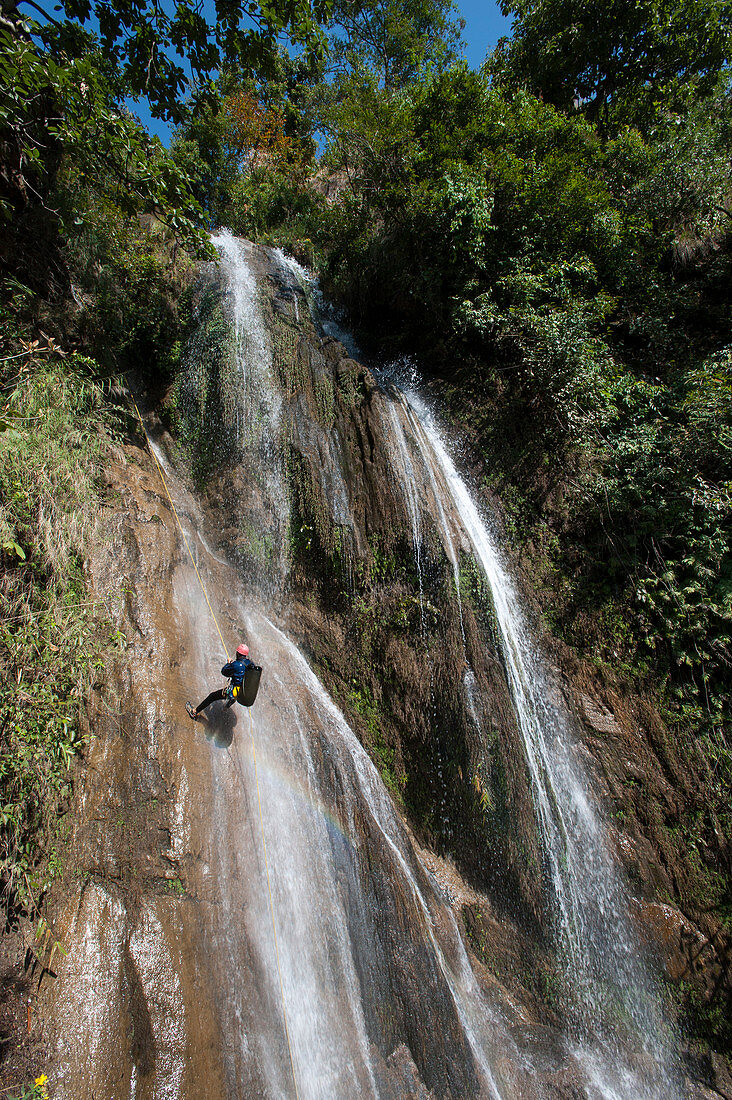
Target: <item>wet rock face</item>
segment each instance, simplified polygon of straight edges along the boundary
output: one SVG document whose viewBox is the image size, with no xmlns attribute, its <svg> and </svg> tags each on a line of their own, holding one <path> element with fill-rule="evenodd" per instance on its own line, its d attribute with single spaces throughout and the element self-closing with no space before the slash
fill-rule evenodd
<svg viewBox="0 0 732 1100">
<path fill-rule="evenodd" d="M 492 621 L 492 609 L 476 575 L 469 553 L 461 552 L 462 617 L 458 613 L 453 574 L 435 524 L 421 524 L 420 577 L 415 566 L 415 545 L 404 489 L 394 469 L 380 384 L 336 344 L 312 331 L 301 289 L 275 265 L 268 268 L 262 258 L 262 284 L 270 288 L 272 344 L 293 379 L 293 547 L 290 580 L 292 626 L 348 714 L 421 838 L 443 853 L 453 854 L 464 875 L 490 897 L 492 909 L 530 929 L 536 968 L 551 982 L 551 962 L 542 957 L 547 912 L 542 864 L 524 758 Z M 577 719 L 578 746 L 632 889 L 645 899 L 686 899 L 704 890 L 693 854 L 679 841 L 704 772 L 704 761 L 682 761 L 653 709 L 546 639 L 547 647 L 563 678 L 565 702 Z M 729 936 L 715 917 L 687 904 L 685 915 L 669 906 L 708 945 L 693 968 L 667 970 L 668 981 L 724 1013 L 732 988 L 732 952 Z M 465 661 L 475 675 L 479 713 L 471 712 L 465 690 Z"/>
<path fill-rule="evenodd" d="M 707 984 L 708 992 L 721 975 L 719 966 L 710 967 L 710 958 L 714 953 L 711 942 L 676 909 L 669 905 L 655 902 L 642 904 L 639 909 L 638 919 L 648 938 L 660 951 L 669 977 L 675 983 L 696 974 L 702 975 Z"/>
<path fill-rule="evenodd" d="M 252 248 L 250 258 L 262 296 L 270 368 L 282 394 L 277 446 L 260 431 L 262 418 L 246 419 L 231 344 L 231 305 L 215 268 L 204 273 L 197 308 L 202 327 L 169 415 L 177 434 L 179 469 L 189 464 L 200 493 L 194 497 L 161 452 L 193 556 L 202 567 L 226 639 L 245 636 L 267 673 L 251 727 L 240 711 L 213 710 L 208 726 L 192 726 L 182 708 L 221 683 L 219 639 L 155 469 L 146 454 L 130 447 L 126 462 L 110 472 L 109 542 L 94 564 L 96 588 L 109 602 L 129 643 L 110 692 L 100 701 L 69 849 L 68 888 L 54 915 L 54 933 L 71 949 L 56 982 L 43 984 L 48 1039 L 55 1051 L 57 1097 L 78 1100 L 99 1096 L 254 1097 L 289 1093 L 291 1071 L 283 1035 L 250 745 L 265 761 L 261 776 L 265 814 L 292 824 L 280 840 L 268 832 L 277 912 L 294 905 L 284 941 L 286 974 L 317 973 L 321 1037 L 344 1030 L 343 1048 L 363 1053 L 346 1087 L 341 1080 L 330 1095 L 368 1095 L 401 1098 L 481 1096 L 480 1074 L 446 973 L 462 971 L 453 920 L 423 866 L 441 882 L 457 913 L 463 905 L 477 984 L 508 1026 L 492 1055 L 508 1096 L 582 1097 L 581 1075 L 560 1041 L 542 862 L 525 760 L 496 639 L 493 607 L 465 544 L 451 563 L 437 521 L 422 520 L 417 556 L 412 518 L 393 458 L 383 391 L 374 375 L 314 328 L 300 285 L 270 253 Z M 633 748 L 625 713 L 590 677 L 575 672 L 565 687 L 587 736 L 588 766 L 602 798 L 612 799 L 621 759 L 644 784 L 654 765 Z M 646 897 L 637 919 L 653 943 L 665 944 L 671 978 L 701 941 L 651 900 L 670 873 L 642 828 L 617 835 L 617 846 Z M 344 750 L 339 759 L 335 732 L 302 686 L 302 674 L 273 622 L 295 639 L 375 763 L 390 793 L 378 812 L 356 796 L 364 775 Z M 318 867 L 316 888 L 295 898 L 293 883 L 301 866 Z M 312 1037 L 297 1047 L 298 1012 L 292 1022 L 297 1066 L 313 1062 Z M 398 823 L 389 823 L 395 805 L 424 849 L 418 858 Z M 317 908 L 331 867 L 337 867 L 328 914 Z M 349 939 L 348 967 L 338 953 L 342 929 Z M 666 807 L 673 813 L 675 785 L 666 778 Z M 360 989 L 357 1013 L 341 986 Z M 259 461 L 241 460 L 251 439 Z M 443 955 L 421 952 L 431 942 Z"/>
<path fill-rule="evenodd" d="M 389 438 L 390 426 L 383 389 L 371 372 L 348 355 L 340 343 L 317 332 L 304 291 L 291 272 L 263 250 L 250 250 L 249 263 L 257 278 L 275 376 L 283 394 L 282 424 L 290 508 L 286 573 L 273 579 L 276 562 L 262 554 L 262 533 L 272 529 L 264 488 L 253 481 L 249 465 L 230 456 L 211 466 L 205 488 L 207 504 L 225 550 L 238 560 L 242 577 L 260 597 L 265 591 L 288 616 L 289 626 L 348 715 L 421 837 L 454 856 L 476 884 L 490 893 L 494 906 L 527 924 L 540 927 L 544 917 L 541 864 L 532 805 L 504 672 L 492 633 L 492 608 L 465 547 L 460 548 L 462 603 L 456 597 L 454 572 L 434 521 L 422 523 L 418 548 Z M 235 419 L 230 398 L 237 380 L 222 374 L 218 352 L 208 382 L 201 383 L 198 359 L 185 370 L 188 406 L 209 408 L 216 431 L 227 433 Z M 207 271 L 200 291 L 201 309 L 228 309 L 220 282 Z M 466 705 L 465 673 L 477 677 L 474 693 L 480 713 Z"/>
<path fill-rule="evenodd" d="M 592 655 L 592 632 L 571 619 L 562 590 L 564 580 L 543 540 L 548 531 L 562 532 L 567 521 L 562 488 L 572 481 L 572 470 L 557 464 L 527 473 L 525 451 L 517 447 L 510 459 L 532 512 L 544 521 L 518 550 L 513 570 L 523 578 L 523 590 L 533 604 L 537 636 L 542 636 L 541 614 L 556 622 L 557 607 L 564 607 L 562 633 L 579 639 L 589 657 L 581 660 L 576 651 L 547 635 L 541 640 L 553 664 L 561 673 L 566 701 L 575 715 L 580 753 L 611 834 L 611 843 L 633 891 L 643 899 L 669 903 L 713 945 L 713 953 L 704 953 L 711 974 L 722 973 L 709 1000 L 704 979 L 692 972 L 669 988 L 671 1014 L 680 1019 L 682 1031 L 729 1053 L 732 1048 L 732 978 L 732 938 L 728 914 L 730 852 L 729 829 L 721 824 L 705 793 L 719 784 L 714 762 L 682 727 L 678 733 L 670 731 L 659 712 L 657 691 L 648 699 L 648 682 L 639 670 L 635 687 L 626 668 L 616 672 Z M 443 399 L 472 457 L 474 480 L 501 485 L 487 456 L 502 446 L 493 431 L 495 406 L 501 396 L 481 385 L 481 374 L 474 363 L 467 363 L 449 379 L 435 382 L 432 390 Z M 492 506 L 501 514 L 501 500 L 491 499 Z"/>
<path fill-rule="evenodd" d="M 97 596 L 104 600 L 126 644 L 117 668 L 107 669 L 106 688 L 91 701 L 90 722 L 92 733 L 65 853 L 65 894 L 57 896 L 50 917 L 53 935 L 66 949 L 55 980 L 45 977 L 39 994 L 45 1037 L 51 1052 L 50 1080 L 54 1096 L 82 1100 L 101 1095 L 225 1095 L 221 1041 L 215 990 L 200 980 L 200 962 L 191 946 L 200 940 L 206 922 L 200 866 L 207 841 L 203 805 L 212 784 L 208 756 L 195 741 L 181 739 L 175 715 L 182 703 L 197 643 L 176 612 L 172 592 L 180 584 L 181 546 L 160 479 L 146 454 L 131 446 L 107 475 L 109 498 L 105 542 L 90 567 Z M 185 1051 L 192 1042 L 200 1049 L 198 1063 L 213 1092 L 192 1084 Z M 196 999 L 195 1018 L 187 1007 Z"/>
<path fill-rule="evenodd" d="M 89 756 L 68 841 L 66 889 L 49 914 L 53 932 L 68 952 L 41 986 L 40 1005 L 53 1095 L 61 1100 L 90 1100 L 97 1096 L 224 1097 L 240 1100 L 291 1093 L 291 1072 L 284 1035 L 257 805 L 261 802 L 294 1054 L 302 1095 L 460 1098 L 486 1095 L 451 984 L 466 966 L 453 918 L 416 859 L 387 794 L 334 708 L 304 683 L 296 652 L 265 618 L 252 619 L 248 633 L 269 659 L 254 723 L 240 712 L 212 711 L 208 725 L 192 725 L 182 709 L 185 697 L 199 698 L 213 685 L 220 661 L 216 631 L 157 475 L 146 454 L 130 446 L 124 464 L 111 471 L 107 542 L 92 565 L 94 580 L 127 640 L 124 656 L 96 702 Z M 235 638 L 244 613 L 226 603 L 237 582 L 235 572 L 211 554 L 200 564 L 223 630 Z M 216 537 L 162 456 L 189 545 Z M 511 1095 L 531 1095 L 526 1069 L 510 1041 L 499 1069 Z M 316 1010 L 302 996 L 302 973 L 312 966 Z M 301 892 L 289 897 L 304 866 L 312 876 Z M 261 765 L 257 783 L 252 768 L 254 740 Z M 316 1082 L 338 1074 L 333 1087 Z M 344 1045 L 332 1046 L 340 1028 Z M 504 996 L 494 983 L 492 1001 Z M 291 828 L 277 828 L 291 814 Z"/>
<path fill-rule="evenodd" d="M 716 860 L 723 864 L 729 857 L 722 829 L 704 805 L 703 795 L 710 768 L 702 753 L 675 742 L 651 703 L 630 693 L 607 669 L 600 672 L 558 644 L 553 657 L 564 672 L 569 694 L 578 717 L 587 767 L 610 824 L 612 844 L 637 897 L 635 918 L 642 936 L 660 960 L 681 1027 L 715 1045 L 730 1029 L 724 1025 L 732 1007 L 732 936 L 718 915 L 720 878 L 708 869 Z"/>
<path fill-rule="evenodd" d="M 352 358 L 338 342 L 315 330 L 302 286 L 272 254 L 252 248 L 248 260 L 257 277 L 274 370 L 282 391 L 289 513 L 285 570 L 262 550 L 262 533 L 273 529 L 264 486 L 252 482 L 250 471 L 229 452 L 225 461 L 212 464 L 206 486 L 209 511 L 227 553 L 234 554 L 252 591 L 267 589 L 288 619 L 289 627 L 348 716 L 421 840 L 453 858 L 472 884 L 490 898 L 491 909 L 527 928 L 540 951 L 547 929 L 544 871 L 523 751 L 492 622 L 492 610 L 467 546 L 460 548 L 461 607 L 456 597 L 454 573 L 435 519 L 420 523 L 418 556 L 404 486 L 394 465 L 383 389 L 373 374 Z M 646 896 L 679 894 L 678 859 L 657 816 L 673 821 L 684 795 L 654 749 L 654 734 L 629 704 L 609 695 L 596 678 L 555 648 L 557 664 L 568 671 L 564 692 L 584 734 L 585 764 L 611 821 L 616 821 L 620 792 L 647 791 L 615 832 L 615 847 L 635 886 Z M 208 383 L 195 389 L 199 406 L 203 389 L 222 437 L 233 424 L 235 383 L 216 359 Z M 217 276 L 208 274 L 202 299 L 217 300 L 224 315 L 228 306 Z M 476 680 L 470 701 L 466 668 Z"/>
</svg>

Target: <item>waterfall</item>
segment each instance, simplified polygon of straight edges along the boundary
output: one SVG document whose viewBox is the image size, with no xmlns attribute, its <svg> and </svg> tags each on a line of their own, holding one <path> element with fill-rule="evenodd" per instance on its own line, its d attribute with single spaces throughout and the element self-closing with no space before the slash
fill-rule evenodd
<svg viewBox="0 0 732 1100">
<path fill-rule="evenodd" d="M 303 914 L 303 890 L 310 912 L 302 927 L 303 941 L 290 944 L 289 974 L 301 973 L 304 959 L 314 955 L 318 963 L 312 967 L 313 987 L 296 999 L 321 1029 L 327 1023 L 321 1008 L 329 976 L 338 975 L 350 963 L 351 975 L 350 1004 L 361 1011 L 360 996 L 371 1011 L 380 982 L 357 991 L 350 952 L 359 953 L 361 965 L 368 959 L 371 967 L 380 954 L 367 897 L 358 885 L 360 859 L 369 858 L 362 848 L 355 816 L 367 813 L 370 819 L 368 834 L 389 867 L 392 886 L 414 913 L 414 928 L 419 929 L 431 974 L 430 983 L 443 984 L 461 1025 L 478 1074 L 478 1093 L 500 1100 L 502 1094 L 490 1064 L 489 1051 L 501 1042 L 510 1050 L 512 1042 L 479 992 L 452 914 L 444 909 L 427 882 L 420 883 L 409 844 L 379 774 L 345 720 L 295 645 L 273 624 L 267 621 L 256 628 L 274 653 L 281 646 L 280 668 L 294 672 L 327 740 L 328 752 L 347 794 L 345 827 L 332 816 L 332 798 L 317 777 L 311 744 L 300 721 L 294 751 L 302 757 L 297 767 L 304 766 L 304 800 L 312 809 L 303 820 L 300 806 L 297 819 L 282 828 L 284 806 L 274 808 L 280 823 L 275 839 L 275 857 L 294 913 Z M 298 861 L 292 854 L 292 830 L 301 834 L 305 846 Z M 334 964 L 332 947 L 326 941 L 330 933 L 341 943 Z M 353 1057 L 353 1047 L 345 1042 L 340 1052 L 348 1064 Z M 366 1094 L 337 1089 L 322 1093 L 326 1096 Z M 288 684 L 278 676 L 278 686 L 286 693 Z M 360 943 L 347 945 L 347 931 Z M 274 787 L 268 792 L 276 804 L 277 794 Z M 308 865 L 306 877 L 297 867 Z M 364 1036 L 360 1050 L 368 1050 Z M 344 896 L 350 898 L 348 909 L 343 903 Z M 303 705 L 295 703 L 293 714 Z"/>
<path fill-rule="evenodd" d="M 378 1051 L 382 1016 L 401 1018 L 412 1049 L 424 1048 L 428 1064 L 419 1068 L 438 1095 L 519 1100 L 522 1058 L 499 1015 L 487 1001 L 473 975 L 455 919 L 420 868 L 379 774 L 340 712 L 292 641 L 268 617 L 240 609 L 241 618 L 267 659 L 267 685 L 260 691 L 253 728 L 236 737 L 218 767 L 220 774 L 215 818 L 219 828 L 218 865 L 210 872 L 219 885 L 221 910 L 216 947 L 231 1054 L 231 1078 L 252 1077 L 255 1065 L 264 1095 L 292 1096 L 277 982 L 278 962 L 264 884 L 268 879 L 256 826 L 260 798 L 276 920 L 279 961 L 298 1093 L 303 1100 L 330 1100 L 334 1097 L 393 1097 L 408 1093 L 395 1071 L 388 1075 Z M 257 798 L 249 735 L 256 741 L 260 794 Z M 252 974 L 256 983 L 256 1003 L 251 1000 Z"/>
<path fill-rule="evenodd" d="M 609 1098 L 669 1100 L 679 1094 L 674 1066 L 675 1057 L 638 942 L 629 924 L 627 896 L 608 849 L 605 831 L 589 796 L 589 783 L 575 752 L 570 718 L 528 628 L 517 591 L 503 563 L 494 538 L 451 459 L 430 412 L 415 393 L 405 396 L 412 413 L 411 426 L 424 463 L 434 482 L 441 483 L 490 585 L 506 672 L 523 744 L 551 889 L 557 941 L 564 964 L 576 1055 L 587 1071 L 590 1095 Z M 445 508 L 439 509 L 438 525 L 445 528 Z M 399 453 L 404 445 L 398 437 L 394 448 Z M 414 487 L 404 489 L 409 498 Z"/>
<path fill-rule="evenodd" d="M 388 433 L 397 441 L 395 473 L 400 483 L 405 488 L 405 496 L 412 532 L 412 537 L 419 588 L 421 630 L 424 637 L 425 627 L 422 558 L 421 513 L 411 456 L 399 419 L 396 404 L 388 401 L 385 407 L 385 420 Z"/>
<path fill-rule="evenodd" d="M 447 518 L 444 503 L 447 498 L 444 487 L 440 485 L 434 464 L 426 461 L 425 466 L 427 478 L 428 492 L 421 491 L 422 500 L 429 503 L 429 510 L 435 518 L 444 549 L 452 568 L 464 650 L 466 643 L 460 582 L 459 556 L 456 547 L 456 540 Z M 396 454 L 409 453 L 406 431 L 408 431 L 418 451 L 424 459 L 425 445 L 422 428 L 409 402 L 393 382 L 389 382 L 387 387 L 390 399 L 387 403 L 392 430 L 392 439 L 396 444 Z M 403 466 L 404 481 L 403 490 L 411 508 L 417 509 L 415 503 L 418 493 L 413 463 Z"/>
<path fill-rule="evenodd" d="M 662 1100 L 678 1095 L 660 1016 L 626 916 L 627 902 L 575 751 L 568 716 L 530 634 L 494 538 L 461 481 L 427 409 L 414 395 L 365 383 L 338 406 L 350 440 L 338 437 L 333 419 L 311 415 L 273 353 L 277 331 L 292 335 L 291 316 L 275 318 L 255 273 L 278 274 L 255 248 L 221 232 L 215 237 L 227 289 L 209 269 L 200 332 L 181 390 L 188 434 L 180 433 L 197 475 L 212 475 L 204 508 L 176 469 L 179 454 L 162 431 L 152 446 L 169 491 L 163 497 L 157 474 L 140 460 L 96 568 L 111 602 L 126 594 L 117 619 L 129 633 L 119 696 L 91 738 L 79 821 L 69 842 L 68 898 L 56 913 L 65 948 L 56 979 L 37 983 L 48 1010 L 53 1095 L 61 1100 L 111 1097 L 352 1100 Z M 523 740 L 570 999 L 565 1041 L 532 1001 L 468 955 L 456 914 L 429 869 L 438 856 L 419 850 L 373 763 L 290 631 L 337 646 L 350 640 L 309 593 L 288 613 L 299 598 L 288 574 L 288 475 L 299 460 L 308 464 L 333 525 L 360 533 L 366 496 L 356 500 L 349 472 L 360 485 L 386 487 L 384 499 L 400 506 L 394 479 L 404 486 L 405 502 L 392 513 L 400 552 L 411 532 L 419 571 L 430 556 L 425 593 L 455 588 L 466 653 L 470 608 L 461 604 L 461 562 L 471 548 L 492 589 L 503 661 Z M 212 690 L 224 659 L 222 649 L 245 637 L 265 673 L 252 711 L 211 704 L 204 723 L 191 724 L 183 704 Z M 335 393 L 340 376 L 364 378 L 327 340 L 321 349 L 307 343 L 297 366 Z M 490 717 L 478 668 L 458 671 L 453 698 L 464 700 L 468 725 L 488 741 Z M 490 950 L 525 939 L 461 882 L 494 937 Z M 416 628 L 405 643 L 420 659 L 429 649 Z M 268 558 L 251 551 L 267 537 Z M 289 311 L 286 285 L 275 303 Z M 184 549 L 170 503 L 185 534 Z"/>
<path fill-rule="evenodd" d="M 418 1021 L 403 1024 L 410 1051 L 434 1043 L 435 1050 L 419 1068 L 426 1075 L 432 1057 L 435 1082 L 446 1072 L 460 1096 L 520 1097 L 542 1095 L 538 1082 L 526 1093 L 527 1052 L 519 1054 L 504 1022 L 475 981 L 455 920 L 419 867 L 380 778 L 342 716 L 292 642 L 269 618 L 248 612 L 251 633 L 265 645 L 278 704 L 259 708 L 256 734 L 261 746 L 263 827 L 274 867 L 273 891 L 295 1071 L 302 1097 L 391 1095 L 376 1050 L 383 1042 L 383 1006 Z M 593 1100 L 669 1100 L 677 1094 L 672 1056 L 650 982 L 629 924 L 623 886 L 607 851 L 605 832 L 590 799 L 588 781 L 576 757 L 569 719 L 527 627 L 517 595 L 489 530 L 459 476 L 428 411 L 416 396 L 386 387 L 384 417 L 393 449 L 392 464 L 402 482 L 419 571 L 424 514 L 431 515 L 453 570 L 457 601 L 461 601 L 458 546 L 470 544 L 492 591 L 506 673 L 522 739 L 550 885 L 558 947 L 566 970 L 569 1001 L 568 1045 L 584 1072 L 586 1095 Z M 271 372 L 271 352 L 258 310 L 256 282 L 249 267 L 247 247 L 225 233 L 215 238 L 231 290 L 243 395 L 242 444 L 251 458 L 253 476 L 266 479 L 273 506 L 287 515 L 282 468 L 282 403 Z M 279 1028 L 269 916 L 262 898 L 241 900 L 238 884 L 227 903 L 231 912 L 243 908 L 248 944 L 269 1010 L 267 1027 L 256 1023 L 236 991 L 251 961 L 238 942 L 223 934 L 222 949 L 234 979 L 230 995 L 234 1011 L 250 1028 L 259 1068 L 273 1094 L 287 1093 L 287 1071 Z M 254 815 L 254 796 L 245 747 L 237 741 L 237 767 L 244 800 L 237 812 L 229 800 L 221 811 L 231 828 Z M 463 686 L 478 730 L 477 682 L 469 669 Z M 408 956 L 415 973 L 394 975 L 395 957 Z M 392 940 L 387 949 L 375 912 L 385 913 Z M 231 867 L 221 865 L 225 893 L 238 878 Z M 367 884 L 374 860 L 381 867 L 379 890 Z M 302 279 L 302 271 L 281 254 L 274 259 Z M 250 870 L 260 882 L 265 871 L 260 862 Z"/>
<path fill-rule="evenodd" d="M 250 448 L 254 440 L 260 441 L 264 449 L 263 458 L 270 461 L 279 451 L 279 432 L 282 404 L 281 398 L 273 377 L 272 354 L 268 333 L 261 313 L 256 279 L 246 260 L 246 245 L 226 230 L 212 236 L 212 242 L 221 255 L 220 265 L 225 273 L 231 298 L 234 323 L 234 353 L 241 380 L 240 393 L 242 416 L 237 426 L 237 439 L 245 450 Z"/>
<path fill-rule="evenodd" d="M 474 975 L 453 913 L 421 866 L 376 768 L 299 650 L 278 624 L 251 604 L 238 610 L 266 668 L 251 727 L 233 737 L 224 727 L 233 712 L 211 710 L 211 728 L 229 752 L 217 758 L 215 867 L 209 872 L 219 885 L 222 908 L 212 935 L 221 979 L 221 1000 L 227 1020 L 230 1079 L 252 1081 L 252 1095 L 292 1096 L 292 1076 L 284 1036 L 285 1011 L 297 1091 L 304 1100 L 330 1100 L 334 1097 L 429 1097 L 420 1080 L 438 1096 L 516 1100 L 527 1095 L 530 1073 L 525 1052 L 519 1051 L 501 1012 L 489 1001 Z M 256 287 L 246 246 L 225 233 L 215 238 L 230 289 L 245 408 L 260 410 L 246 421 L 269 443 L 250 451 L 253 478 L 264 460 L 282 466 L 274 441 L 282 439 L 282 403 L 264 390 L 272 385 L 270 345 L 261 331 Z M 269 869 L 275 922 L 273 926 L 265 892 Z M 256 787 L 249 738 L 255 742 L 260 791 Z M 256 829 L 260 804 L 262 841 Z"/>
<path fill-rule="evenodd" d="M 211 237 L 220 257 L 220 267 L 228 284 L 233 320 L 233 355 L 240 382 L 234 397 L 236 421 L 236 440 L 249 484 L 262 494 L 267 519 L 261 539 L 262 574 L 274 573 L 268 578 L 270 600 L 287 570 L 287 534 L 289 519 L 289 504 L 283 460 L 282 417 L 283 401 L 274 376 L 272 349 L 262 310 L 255 276 L 250 267 L 247 256 L 249 246 L 225 230 Z M 271 558 L 276 566 L 273 571 L 267 567 Z"/>
<path fill-rule="evenodd" d="M 295 281 L 304 291 L 311 311 L 317 318 L 322 332 L 330 338 L 339 342 L 354 359 L 362 359 L 362 352 L 352 333 L 343 325 L 337 312 L 324 297 L 320 288 L 319 282 L 308 269 L 304 267 L 293 258 L 278 248 L 273 251 L 274 261 L 281 270 L 294 276 Z"/>
</svg>

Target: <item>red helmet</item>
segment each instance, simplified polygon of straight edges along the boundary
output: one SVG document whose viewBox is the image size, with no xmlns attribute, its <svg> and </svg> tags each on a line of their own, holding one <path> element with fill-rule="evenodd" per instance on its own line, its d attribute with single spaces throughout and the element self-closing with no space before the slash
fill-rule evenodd
<svg viewBox="0 0 732 1100">
<path fill-rule="evenodd" d="M 245 644 L 241 644 L 237 647 L 236 654 L 237 656 L 242 657 L 240 656 L 248 657 L 249 653 L 249 648 Z"/>
</svg>

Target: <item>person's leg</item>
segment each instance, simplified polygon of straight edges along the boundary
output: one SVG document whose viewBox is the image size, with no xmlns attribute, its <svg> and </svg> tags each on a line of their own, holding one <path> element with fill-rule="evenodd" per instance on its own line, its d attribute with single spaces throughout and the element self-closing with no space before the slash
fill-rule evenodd
<svg viewBox="0 0 732 1100">
<path fill-rule="evenodd" d="M 213 690 L 196 708 L 195 711 L 196 716 L 203 711 L 215 701 L 225 699 L 227 696 L 227 688 Z"/>
</svg>

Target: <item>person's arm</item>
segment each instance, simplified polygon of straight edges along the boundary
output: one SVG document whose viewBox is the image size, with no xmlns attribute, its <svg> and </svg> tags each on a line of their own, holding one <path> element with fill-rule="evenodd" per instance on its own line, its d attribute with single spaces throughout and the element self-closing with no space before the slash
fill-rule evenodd
<svg viewBox="0 0 732 1100">
<path fill-rule="evenodd" d="M 221 674 L 226 677 L 230 678 L 234 675 L 236 670 L 234 667 L 232 662 L 228 662 L 221 668 Z"/>
</svg>

